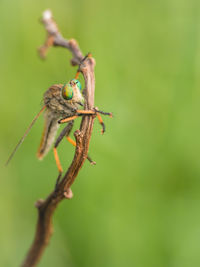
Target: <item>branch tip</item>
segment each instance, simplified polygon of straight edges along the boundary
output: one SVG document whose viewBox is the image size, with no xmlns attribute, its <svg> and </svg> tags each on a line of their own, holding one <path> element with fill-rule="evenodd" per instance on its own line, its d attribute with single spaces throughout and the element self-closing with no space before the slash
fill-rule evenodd
<svg viewBox="0 0 200 267">
<path fill-rule="evenodd" d="M 50 9 L 48 9 L 44 11 L 43 14 L 43 19 L 46 20 L 52 19 L 52 13 Z"/>
</svg>

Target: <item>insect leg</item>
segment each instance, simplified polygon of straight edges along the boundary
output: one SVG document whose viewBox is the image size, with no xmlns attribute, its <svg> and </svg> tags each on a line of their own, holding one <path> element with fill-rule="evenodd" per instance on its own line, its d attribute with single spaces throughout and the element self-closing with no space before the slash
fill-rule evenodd
<svg viewBox="0 0 200 267">
<path fill-rule="evenodd" d="M 95 109 L 95 111 L 91 110 L 77 110 L 77 112 L 79 116 L 86 115 L 96 115 L 99 121 L 99 122 L 102 126 L 101 134 L 102 132 L 102 135 L 105 131 L 105 124 L 104 124 L 102 119 L 100 115 L 98 114 L 98 110 Z"/>
<path fill-rule="evenodd" d="M 101 116 L 97 113 L 97 116 L 98 120 L 102 127 L 101 132 L 101 134 L 104 134 L 105 130 L 105 125 Z"/>
<path fill-rule="evenodd" d="M 112 118 L 113 117 L 112 113 L 106 112 L 100 110 L 96 107 L 94 110 L 98 113 L 102 114 L 103 115 L 107 115 L 111 117 Z"/>
<path fill-rule="evenodd" d="M 67 125 L 62 131 L 58 137 L 55 143 L 54 147 L 53 151 L 54 149 L 54 155 L 57 167 L 58 167 L 59 173 L 57 180 L 56 179 L 55 192 L 56 192 L 58 186 L 61 178 L 62 172 L 63 172 L 61 164 L 58 156 L 57 149 L 58 146 L 62 140 L 64 136 L 68 135 L 71 131 L 73 127 L 74 121 L 70 121 Z"/>
<path fill-rule="evenodd" d="M 105 131 L 105 124 L 104 124 L 102 119 L 100 115 L 98 114 L 98 110 L 96 109 L 94 110 L 77 110 L 77 112 L 79 116 L 84 115 L 96 115 L 98 119 L 100 124 L 102 125 L 102 128 L 101 133 L 103 134 Z M 109 114 L 110 116 L 110 113 Z"/>
<path fill-rule="evenodd" d="M 108 116 L 112 117 L 112 113 L 105 112 L 98 110 L 98 108 L 93 109 L 95 110 L 77 110 L 77 114 L 78 112 L 79 116 L 82 115 L 96 115 L 100 124 L 101 124 L 102 128 L 101 133 L 103 134 L 105 131 L 105 125 L 103 121 L 101 115 L 100 117 L 99 113 L 105 115 L 110 115 Z"/>
<path fill-rule="evenodd" d="M 72 116 L 59 120 L 58 123 L 60 124 L 68 122 L 73 120 L 79 117 L 77 116 L 79 115 L 74 115 L 76 116 Z"/>
<path fill-rule="evenodd" d="M 66 117 L 58 121 L 59 124 L 65 123 L 73 120 L 79 117 L 79 116 L 86 115 L 96 115 L 96 111 L 90 110 L 76 110 L 76 114 L 75 115 Z"/>
<path fill-rule="evenodd" d="M 96 107 L 94 110 L 96 111 L 96 114 L 99 122 L 102 126 L 101 134 L 102 132 L 102 135 L 105 131 L 105 125 L 101 116 L 100 115 L 100 114 L 104 115 L 108 115 L 108 116 L 112 117 L 112 113 L 105 112 L 100 110 Z"/>
<path fill-rule="evenodd" d="M 75 121 L 70 121 L 68 124 L 61 133 L 57 140 L 56 139 L 55 147 L 57 147 L 64 136 L 66 136 L 67 139 L 69 143 L 70 143 L 74 146 L 76 147 L 76 142 L 69 136 L 73 126 L 74 122 Z M 95 162 L 94 162 L 88 155 L 87 158 L 92 165 L 94 165 L 97 163 Z"/>
<path fill-rule="evenodd" d="M 92 110 L 78 110 L 76 111 L 79 116 L 82 115 L 96 115 L 96 111 Z"/>
<path fill-rule="evenodd" d="M 65 136 L 69 134 L 73 126 L 74 122 L 75 121 L 70 121 L 68 124 L 62 131 L 58 137 L 56 141 L 53 149 L 54 153 L 54 155 L 57 167 L 58 167 L 58 170 L 60 174 L 63 172 L 61 164 L 58 156 L 57 149 L 57 148 L 59 144 L 63 138 Z"/>
<path fill-rule="evenodd" d="M 96 111 L 90 110 L 77 110 L 76 113 L 76 115 L 67 117 L 58 121 L 59 124 L 65 123 L 73 120 L 79 117 L 79 116 L 86 115 L 96 115 Z"/>
<path fill-rule="evenodd" d="M 68 136 L 70 133 L 73 127 L 74 123 L 73 119 L 72 121 L 70 121 L 67 125 L 62 131 L 58 137 L 55 143 L 54 147 L 56 147 L 56 149 L 63 138 L 64 136 Z"/>
<path fill-rule="evenodd" d="M 54 154 L 54 156 L 56 163 L 59 173 L 60 174 L 62 174 L 63 170 L 59 159 L 56 147 L 53 148 Z"/>
<path fill-rule="evenodd" d="M 69 143 L 70 143 L 74 146 L 76 147 L 76 143 L 71 137 L 67 135 L 66 137 Z M 88 161 L 93 165 L 96 165 L 96 162 L 91 159 L 90 156 L 87 156 Z"/>
</svg>

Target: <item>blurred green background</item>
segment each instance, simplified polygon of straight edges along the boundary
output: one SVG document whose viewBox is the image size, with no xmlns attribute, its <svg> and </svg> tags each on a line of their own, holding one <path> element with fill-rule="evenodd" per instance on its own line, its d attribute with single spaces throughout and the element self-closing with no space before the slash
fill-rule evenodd
<svg viewBox="0 0 200 267">
<path fill-rule="evenodd" d="M 114 119 L 105 118 L 107 130 L 104 136 L 100 136 L 100 127 L 96 121 L 90 147 L 90 155 L 98 163 L 95 167 L 86 162 L 73 186 L 74 198 L 69 201 L 63 201 L 56 211 L 54 218 L 54 234 L 39 266 L 103 267 L 192 267 L 200 266 L 200 107 L 200 2 L 195 0 L 137 1 L 126 0 L 98 1 L 87 0 L 27 1 L 23 0 L 13 1 L 0 0 L 0 71 L 1 75 L 0 120 L 1 125 L 0 138 L 0 208 L 1 212 L 0 229 L 0 266 L 19 266 L 32 242 L 37 215 L 34 203 L 38 198 L 45 198 L 54 187 L 57 171 L 52 150 L 41 163 L 35 157 L 43 126 L 43 118 L 40 118 L 8 167 L 3 166 L 9 154 L 41 106 L 42 95 L 51 84 L 65 82 L 74 77 L 76 70 L 69 65 L 71 54 L 63 48 L 51 48 L 46 61 L 42 61 L 38 58 L 36 48 L 43 44 L 46 35 L 43 27 L 38 21 L 46 7 L 51 9 L 64 37 L 77 39 L 84 54 L 91 51 L 96 60 L 96 105 L 103 110 L 114 112 Z M 74 148 L 64 140 L 58 150 L 64 169 L 68 166 L 73 156 Z M 79 127 L 79 120 L 75 128 Z"/>
</svg>

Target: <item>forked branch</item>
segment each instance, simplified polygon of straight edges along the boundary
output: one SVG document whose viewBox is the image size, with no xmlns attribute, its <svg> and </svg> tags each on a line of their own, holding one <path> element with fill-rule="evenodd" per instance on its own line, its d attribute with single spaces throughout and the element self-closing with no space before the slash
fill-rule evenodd
<svg viewBox="0 0 200 267">
<path fill-rule="evenodd" d="M 74 157 L 70 166 L 55 190 L 57 191 L 52 191 L 46 199 L 37 201 L 36 206 L 38 210 L 38 218 L 34 240 L 30 248 L 24 261 L 21 266 L 26 267 L 35 266 L 39 261 L 49 241 L 53 231 L 52 224 L 52 216 L 58 204 L 65 198 L 70 198 L 70 188 L 77 176 L 81 168 L 87 157 L 90 139 L 92 132 L 94 120 L 94 116 L 83 116 L 80 127 L 80 129 L 75 132 L 76 144 L 77 144 Z M 95 61 L 91 56 L 84 61 L 84 64 L 80 64 L 84 57 L 75 39 L 68 40 L 64 38 L 59 31 L 50 11 L 46 10 L 43 14 L 42 22 L 44 25 L 47 32 L 47 38 L 45 43 L 39 50 L 41 58 L 44 58 L 49 47 L 54 46 L 58 46 L 66 48 L 71 52 L 73 57 L 71 61 L 72 65 L 80 65 L 79 70 L 83 75 L 85 82 L 85 100 L 84 109 L 92 109 L 94 106 L 94 100 L 95 80 L 94 71 Z"/>
</svg>

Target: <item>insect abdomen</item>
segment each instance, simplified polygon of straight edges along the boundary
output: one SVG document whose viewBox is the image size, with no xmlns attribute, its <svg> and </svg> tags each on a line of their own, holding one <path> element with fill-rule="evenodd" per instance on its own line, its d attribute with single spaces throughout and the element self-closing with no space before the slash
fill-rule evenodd
<svg viewBox="0 0 200 267">
<path fill-rule="evenodd" d="M 37 156 L 41 161 L 43 158 L 48 152 L 51 147 L 51 146 L 54 141 L 57 131 L 59 127 L 58 121 L 58 117 L 54 115 L 47 109 L 45 112 L 44 117 L 45 115 L 45 121 L 44 128 L 40 144 L 37 154 Z"/>
</svg>

